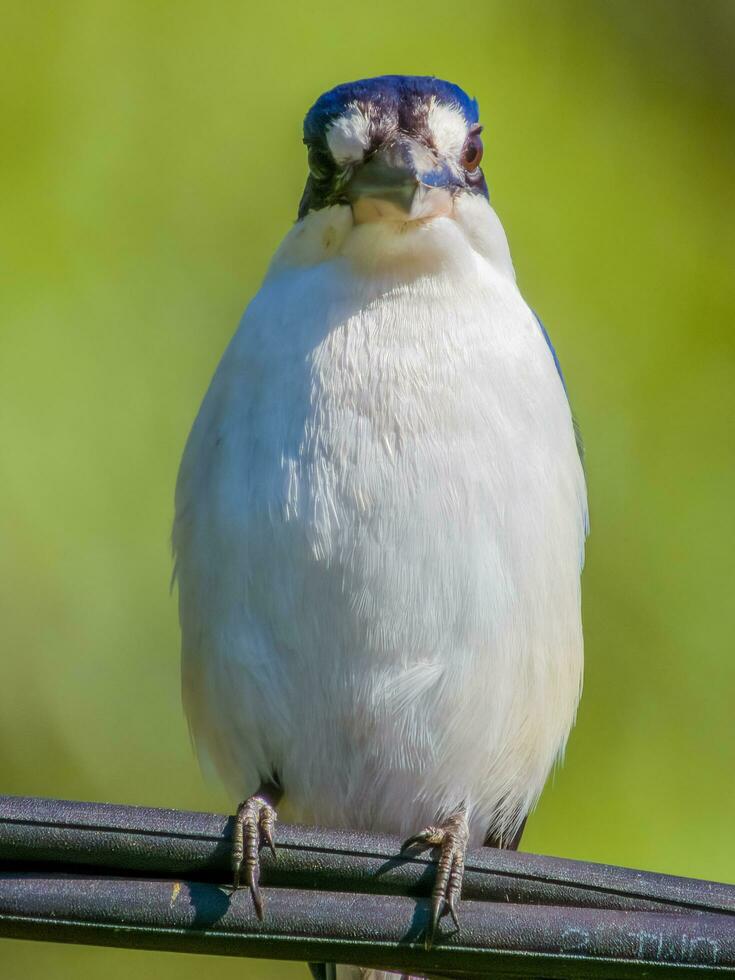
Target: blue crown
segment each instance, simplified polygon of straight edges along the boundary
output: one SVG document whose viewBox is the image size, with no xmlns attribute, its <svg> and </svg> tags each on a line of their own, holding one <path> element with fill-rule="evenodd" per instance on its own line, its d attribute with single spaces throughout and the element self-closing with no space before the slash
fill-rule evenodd
<svg viewBox="0 0 735 980">
<path fill-rule="evenodd" d="M 442 102 L 460 108 L 469 126 L 478 122 L 478 106 L 476 101 L 468 96 L 458 85 L 430 76 L 387 75 L 341 84 L 322 95 L 307 113 L 304 123 L 304 141 L 309 142 L 318 140 L 324 133 L 330 122 L 344 113 L 351 103 L 370 103 L 380 114 L 381 110 L 396 113 L 399 119 L 407 115 L 406 128 L 410 128 L 410 118 L 416 106 L 425 102 L 433 96 Z"/>
</svg>

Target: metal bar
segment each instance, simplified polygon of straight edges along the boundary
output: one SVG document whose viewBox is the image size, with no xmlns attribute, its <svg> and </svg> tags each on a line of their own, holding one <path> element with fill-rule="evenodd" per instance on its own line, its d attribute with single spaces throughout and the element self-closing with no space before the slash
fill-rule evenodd
<svg viewBox="0 0 735 980">
<path fill-rule="evenodd" d="M 121 872 L 126 876 L 176 876 L 222 882 L 229 880 L 231 817 L 162 809 L 5 796 L 0 798 L 0 861 L 27 868 L 31 864 L 46 867 Z M 470 900 L 640 911 L 665 911 L 694 914 L 716 913 L 735 917 L 735 886 L 552 857 L 482 848 L 468 854 L 462 895 Z M 278 860 L 262 851 L 262 881 L 265 886 L 416 896 L 429 894 L 434 872 L 430 855 L 398 856 L 401 841 L 390 836 L 277 824 Z"/>
<path fill-rule="evenodd" d="M 8 937 L 229 955 L 348 963 L 450 976 L 496 977 L 593 978 L 597 980 L 637 980 L 645 975 L 672 977 L 706 969 L 710 978 L 735 975 L 735 930 L 728 916 L 705 914 L 613 911 L 464 901 L 459 935 L 444 924 L 438 944 L 426 951 L 422 938 L 428 918 L 428 902 L 405 897 L 329 893 L 276 888 L 265 891 L 266 915 L 262 923 L 256 918 L 248 894 L 204 882 L 0 873 L 0 935 Z"/>
</svg>

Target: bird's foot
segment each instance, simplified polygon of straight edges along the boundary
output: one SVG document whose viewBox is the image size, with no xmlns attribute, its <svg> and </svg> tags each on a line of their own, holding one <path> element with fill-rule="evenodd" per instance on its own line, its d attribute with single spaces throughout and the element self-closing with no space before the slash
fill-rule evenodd
<svg viewBox="0 0 735 980">
<path fill-rule="evenodd" d="M 426 947 L 430 948 L 434 941 L 439 921 L 443 915 L 449 913 L 458 931 L 459 927 L 457 908 L 460 899 L 466 850 L 469 836 L 469 828 L 465 809 L 461 809 L 441 824 L 427 827 L 424 831 L 406 840 L 401 849 L 401 853 L 415 845 L 440 848 L 437 871 L 431 898 L 431 916 L 426 935 Z"/>
<path fill-rule="evenodd" d="M 239 886 L 243 872 L 244 882 L 250 890 L 257 917 L 263 920 L 263 903 L 259 888 L 260 868 L 259 850 L 263 843 L 267 845 L 275 858 L 276 852 L 273 837 L 274 826 L 276 821 L 276 809 L 262 796 L 256 794 L 243 802 L 238 808 L 235 818 L 233 836 L 232 857 L 233 886 L 236 890 Z"/>
</svg>

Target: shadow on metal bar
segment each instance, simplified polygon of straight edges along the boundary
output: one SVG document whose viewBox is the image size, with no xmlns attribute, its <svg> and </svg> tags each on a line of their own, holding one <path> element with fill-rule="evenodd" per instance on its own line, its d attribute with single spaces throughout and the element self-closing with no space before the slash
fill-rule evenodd
<svg viewBox="0 0 735 980">
<path fill-rule="evenodd" d="M 434 868 L 428 856 L 397 857 L 400 842 L 392 837 L 277 825 L 278 859 L 263 851 L 262 882 L 266 904 L 265 922 L 256 920 L 247 891 L 234 892 L 228 887 L 231 819 L 202 813 L 0 796 L 0 936 L 53 941 L 310 961 L 322 960 L 390 968 L 437 977 L 636 978 L 651 974 L 665 976 L 705 970 L 709 976 L 735 975 L 735 887 L 596 864 L 482 848 L 468 855 L 459 935 L 445 923 L 436 946 L 426 951 L 423 940 Z"/>
</svg>

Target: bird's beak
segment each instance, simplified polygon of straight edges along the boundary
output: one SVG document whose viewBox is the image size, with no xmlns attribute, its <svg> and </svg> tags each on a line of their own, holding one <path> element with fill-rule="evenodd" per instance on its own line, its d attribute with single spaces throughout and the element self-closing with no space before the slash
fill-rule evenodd
<svg viewBox="0 0 735 980">
<path fill-rule="evenodd" d="M 429 151 L 410 140 L 382 147 L 357 169 L 345 188 L 356 223 L 391 221 L 403 224 L 415 221 L 425 221 L 438 216 L 451 214 L 453 207 L 453 197 L 459 183 L 448 166 L 438 166 Z"/>
</svg>

